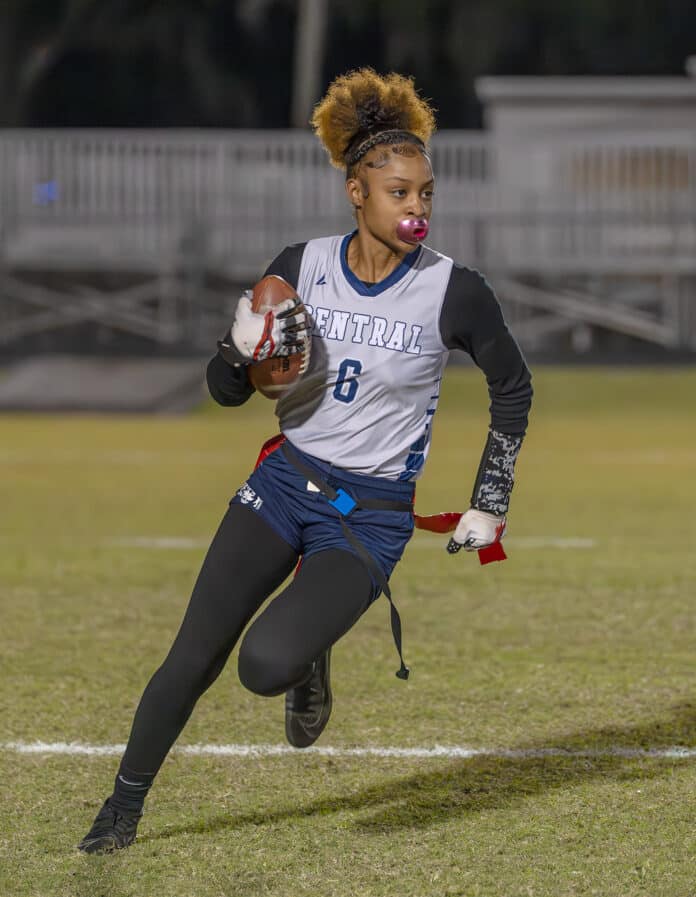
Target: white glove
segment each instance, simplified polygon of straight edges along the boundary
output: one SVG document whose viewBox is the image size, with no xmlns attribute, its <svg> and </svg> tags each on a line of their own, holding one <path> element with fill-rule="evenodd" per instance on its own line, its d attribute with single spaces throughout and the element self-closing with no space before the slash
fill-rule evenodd
<svg viewBox="0 0 696 897">
<path fill-rule="evenodd" d="M 469 551 L 474 551 L 488 546 L 501 540 L 506 530 L 506 517 L 478 510 L 470 507 L 462 516 L 453 535 L 447 546 L 447 552 L 456 553 L 463 547 Z"/>
<path fill-rule="evenodd" d="M 251 311 L 251 294 L 248 290 L 239 298 L 234 321 L 229 333 L 230 338 L 240 356 L 246 361 L 258 362 L 273 356 L 286 356 L 307 350 L 309 343 L 309 332 L 307 328 L 307 318 L 300 299 L 290 298 L 262 314 Z"/>
</svg>

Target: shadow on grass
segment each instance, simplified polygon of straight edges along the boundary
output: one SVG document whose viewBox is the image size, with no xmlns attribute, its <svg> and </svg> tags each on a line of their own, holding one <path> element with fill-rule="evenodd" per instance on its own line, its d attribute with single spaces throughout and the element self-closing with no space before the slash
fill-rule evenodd
<svg viewBox="0 0 696 897">
<path fill-rule="evenodd" d="M 196 823 L 172 827 L 158 834 L 144 835 L 139 841 L 146 843 L 184 834 L 209 833 L 223 829 L 230 830 L 346 811 L 368 811 L 368 816 L 353 823 L 358 829 L 387 832 L 405 828 L 426 827 L 458 816 L 511 806 L 531 796 L 557 788 L 565 788 L 600 780 L 616 782 L 657 778 L 676 764 L 689 761 L 651 757 L 638 759 L 619 756 L 591 757 L 492 757 L 480 756 L 447 763 L 444 768 L 438 760 L 423 761 L 437 764 L 437 768 L 405 776 L 392 777 L 353 793 L 339 793 L 291 806 L 236 815 L 232 812 L 218 815 Z M 555 743 L 558 750 L 599 751 L 620 748 L 666 748 L 681 745 L 693 746 L 696 736 L 696 707 L 689 703 L 673 707 L 668 715 L 645 724 L 622 728 L 610 727 L 572 734 Z M 533 751 L 555 746 L 530 743 L 516 750 Z"/>
</svg>

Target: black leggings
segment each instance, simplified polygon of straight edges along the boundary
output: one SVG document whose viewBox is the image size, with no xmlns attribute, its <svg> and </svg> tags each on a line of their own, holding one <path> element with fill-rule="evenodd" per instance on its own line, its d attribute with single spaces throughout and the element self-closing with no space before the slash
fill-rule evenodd
<svg viewBox="0 0 696 897">
<path fill-rule="evenodd" d="M 211 544 L 198 577 L 183 622 L 166 659 L 147 685 L 137 710 L 122 765 L 132 772 L 155 775 L 199 699 L 218 677 L 243 630 L 265 599 L 291 574 L 298 558 L 293 549 L 252 510 L 235 503 L 229 507 Z M 372 581 L 362 562 L 346 550 L 331 549 L 315 554 L 303 562 L 298 574 L 253 623 L 239 648 L 239 675 L 244 686 L 263 696 L 276 696 L 308 679 L 313 661 L 352 627 L 371 602 Z"/>
</svg>

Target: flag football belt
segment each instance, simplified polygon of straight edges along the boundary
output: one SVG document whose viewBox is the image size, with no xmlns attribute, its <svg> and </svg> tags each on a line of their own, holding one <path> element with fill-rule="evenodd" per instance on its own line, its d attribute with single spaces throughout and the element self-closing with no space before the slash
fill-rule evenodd
<svg viewBox="0 0 696 897">
<path fill-rule="evenodd" d="M 393 601 L 388 581 L 378 562 L 348 526 L 345 519 L 355 510 L 375 510 L 413 512 L 413 506 L 411 502 L 377 499 L 362 499 L 356 500 L 341 488 L 336 489 L 322 479 L 292 451 L 287 442 L 283 442 L 281 449 L 287 461 L 325 497 L 330 505 L 339 513 L 341 526 L 346 540 L 366 567 L 389 601 L 390 605 L 391 628 L 394 641 L 400 660 L 400 668 L 396 673 L 397 678 L 408 680 L 410 669 L 405 665 L 402 653 L 402 631 L 400 615 Z"/>
</svg>

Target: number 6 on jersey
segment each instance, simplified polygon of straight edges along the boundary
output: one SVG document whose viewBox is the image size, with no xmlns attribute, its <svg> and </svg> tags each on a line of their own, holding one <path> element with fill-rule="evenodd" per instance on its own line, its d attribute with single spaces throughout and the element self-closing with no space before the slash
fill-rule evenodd
<svg viewBox="0 0 696 897">
<path fill-rule="evenodd" d="M 344 359 L 341 363 L 338 370 L 338 374 L 333 392 L 333 397 L 339 401 L 345 403 L 349 403 L 353 401 L 358 390 L 359 384 L 357 377 L 362 371 L 362 365 L 360 361 L 353 359 Z"/>
</svg>

